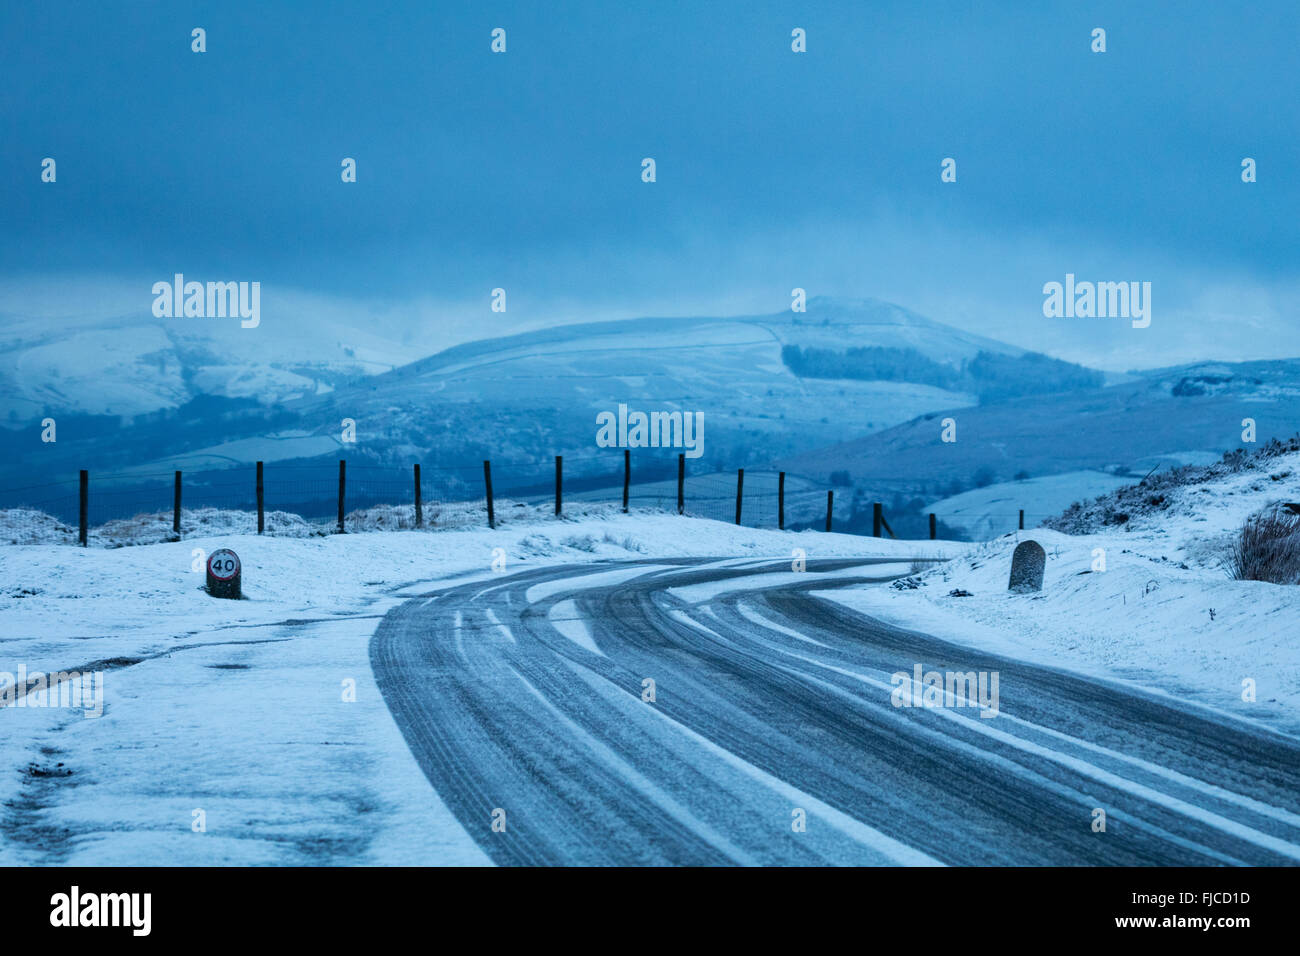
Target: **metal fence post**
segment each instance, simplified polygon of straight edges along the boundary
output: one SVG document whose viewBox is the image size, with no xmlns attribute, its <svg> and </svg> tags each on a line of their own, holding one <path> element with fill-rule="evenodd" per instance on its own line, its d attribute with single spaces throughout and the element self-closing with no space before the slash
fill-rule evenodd
<svg viewBox="0 0 1300 956">
<path fill-rule="evenodd" d="M 419 463 L 414 463 L 414 495 L 415 517 L 415 526 L 420 529 L 423 524 L 422 501 L 421 476 L 421 467 Z"/>
<path fill-rule="evenodd" d="M 735 516 L 735 524 L 740 526 L 742 518 L 742 502 L 743 486 L 744 468 L 738 469 Z"/>
<path fill-rule="evenodd" d="M 780 530 L 784 530 L 785 518 L 785 471 L 780 471 L 778 479 L 778 526 Z"/>
<path fill-rule="evenodd" d="M 182 471 L 176 470 L 174 476 L 174 496 L 173 519 L 173 533 L 179 536 L 180 532 L 182 491 Z"/>
<path fill-rule="evenodd" d="M 88 524 L 88 470 L 80 470 L 79 477 L 79 542 L 82 547 L 87 546 Z"/>
<path fill-rule="evenodd" d="M 622 510 L 624 514 L 628 513 L 629 509 L 630 475 L 630 449 L 624 449 L 624 478 L 623 489 Z"/>
<path fill-rule="evenodd" d="M 685 466 L 685 455 L 679 452 L 678 461 L 677 502 L 677 513 L 680 515 L 684 514 L 684 488 Z"/>
<path fill-rule="evenodd" d="M 339 463 L 338 504 L 337 529 L 338 533 L 345 533 L 345 494 L 346 472 L 346 461 L 341 459 Z"/>
</svg>

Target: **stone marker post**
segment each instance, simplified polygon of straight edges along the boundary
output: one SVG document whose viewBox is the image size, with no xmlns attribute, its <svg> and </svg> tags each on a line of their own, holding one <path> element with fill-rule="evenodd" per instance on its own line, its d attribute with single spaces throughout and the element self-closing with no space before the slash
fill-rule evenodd
<svg viewBox="0 0 1300 956">
<path fill-rule="evenodd" d="M 1036 541 L 1026 540 L 1017 545 L 1013 553 L 1008 590 L 1018 592 L 1041 591 L 1045 567 L 1046 555 L 1045 550 Z"/>
</svg>

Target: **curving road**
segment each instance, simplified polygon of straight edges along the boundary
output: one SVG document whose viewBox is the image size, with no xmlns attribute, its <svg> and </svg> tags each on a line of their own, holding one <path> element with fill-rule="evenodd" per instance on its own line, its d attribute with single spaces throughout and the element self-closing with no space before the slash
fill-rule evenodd
<svg viewBox="0 0 1300 956">
<path fill-rule="evenodd" d="M 545 568 L 432 591 L 389 612 L 371 641 L 371 665 L 391 712 L 434 789 L 491 859 L 500 864 L 782 864 L 1148 865 L 1295 864 L 1300 861 L 1300 741 L 1166 697 L 974 650 L 868 619 L 814 593 L 847 586 L 879 585 L 906 572 L 905 566 L 868 559 L 809 561 L 807 572 L 791 573 L 789 563 L 690 560 L 624 562 Z M 984 719 L 974 707 L 895 707 L 891 675 L 919 663 L 928 671 L 999 672 L 999 715 Z M 1094 809 L 1106 811 L 1106 832 L 1093 832 Z M 492 829 L 495 810 L 504 811 L 504 832 Z M 652 679 L 655 700 L 642 699 Z"/>
</svg>

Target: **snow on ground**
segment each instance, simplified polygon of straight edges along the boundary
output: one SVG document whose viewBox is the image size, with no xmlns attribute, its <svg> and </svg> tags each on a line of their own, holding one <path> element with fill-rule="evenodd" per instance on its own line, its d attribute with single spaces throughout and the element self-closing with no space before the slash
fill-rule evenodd
<svg viewBox="0 0 1300 956">
<path fill-rule="evenodd" d="M 1226 547 L 1248 516 L 1278 501 L 1300 501 L 1300 453 L 1294 451 L 1246 464 L 1190 473 L 1191 482 L 1126 489 L 1086 506 L 1069 523 L 1087 533 L 1070 535 L 1045 528 L 1014 533 L 974 547 L 969 553 L 891 587 L 826 592 L 822 595 L 909 628 L 1015 656 L 1130 681 L 1295 733 L 1300 731 L 1300 587 L 1230 579 L 1222 564 Z M 1021 540 L 1037 540 L 1047 551 L 1043 592 L 1013 595 L 1007 591 L 1012 551 Z M 1244 679 L 1255 681 L 1257 702 L 1242 701 Z"/>
<path fill-rule="evenodd" d="M 531 566 L 648 557 L 725 556 L 731 559 L 789 558 L 798 547 L 809 557 L 912 555 L 915 545 L 838 534 L 766 531 L 660 513 L 620 514 L 609 508 L 562 520 L 511 507 L 504 527 L 318 535 L 296 527 L 277 537 L 211 528 L 247 529 L 248 516 L 209 517 L 196 523 L 210 531 L 180 541 L 111 547 L 134 540 L 156 540 L 164 531 L 148 520 L 94 539 L 102 548 L 49 543 L 0 546 L 0 672 L 104 671 L 103 715 L 88 718 L 77 708 L 3 707 L 0 715 L 0 864 L 487 864 L 417 768 L 371 676 L 367 645 L 380 618 L 392 607 L 449 579 L 492 578 L 493 549 L 503 549 L 507 573 Z M 204 591 L 203 558 L 219 547 L 233 548 L 243 561 L 244 601 L 217 600 Z M 965 546 L 925 542 L 925 553 L 958 554 Z M 355 702 L 345 700 L 349 681 L 355 685 Z M 206 830 L 195 832 L 200 810 Z"/>
<path fill-rule="evenodd" d="M 1250 515 L 1273 503 L 1300 501 L 1300 436 L 1285 443 L 1271 441 L 1251 456 L 1240 450 L 1225 455 L 1222 460 L 1208 467 L 1193 465 L 1152 475 L 1143 482 L 1067 509 L 1059 518 L 1046 522 L 1050 527 L 1069 533 L 1084 533 L 1111 528 L 1155 534 L 1188 549 L 1192 556 L 1204 561 L 1208 552 L 1217 551 Z"/>
</svg>

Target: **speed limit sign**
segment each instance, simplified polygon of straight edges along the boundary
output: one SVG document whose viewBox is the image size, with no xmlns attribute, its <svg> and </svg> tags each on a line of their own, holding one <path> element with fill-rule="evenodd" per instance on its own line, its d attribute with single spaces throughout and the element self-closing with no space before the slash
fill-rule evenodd
<svg viewBox="0 0 1300 956">
<path fill-rule="evenodd" d="M 231 549 L 219 549 L 210 555 L 207 562 L 207 587 L 210 594 L 216 597 L 237 599 L 241 597 L 241 566 L 239 558 Z"/>
</svg>

